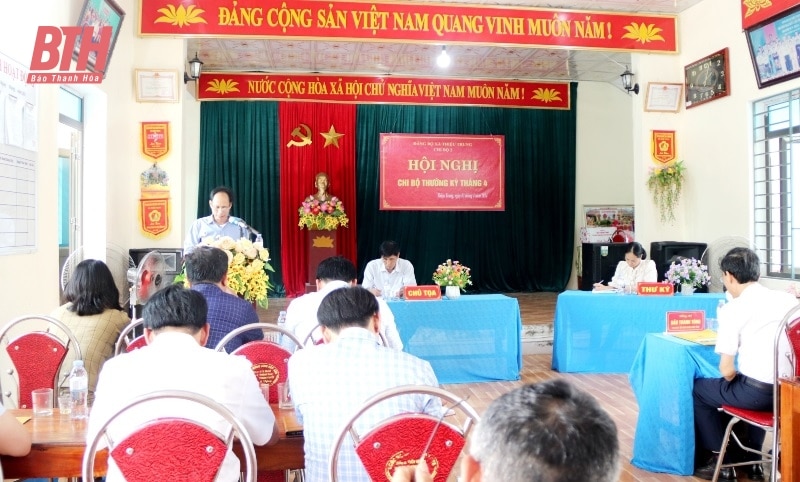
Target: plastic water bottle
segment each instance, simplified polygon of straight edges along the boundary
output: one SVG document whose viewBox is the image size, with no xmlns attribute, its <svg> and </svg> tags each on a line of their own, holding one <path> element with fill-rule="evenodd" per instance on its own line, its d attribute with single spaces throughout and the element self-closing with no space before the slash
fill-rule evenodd
<svg viewBox="0 0 800 482">
<path fill-rule="evenodd" d="M 285 328 L 286 318 L 286 311 L 280 311 L 279 314 L 277 322 L 278 326 Z"/>
<path fill-rule="evenodd" d="M 714 331 L 718 331 L 718 319 L 720 310 L 725 304 L 725 299 L 720 299 L 713 317 L 709 317 L 706 321 L 706 328 L 710 329 Z"/>
<path fill-rule="evenodd" d="M 83 360 L 75 360 L 69 378 L 69 385 L 72 402 L 71 419 L 87 419 L 89 414 L 88 405 L 88 374 L 84 366 Z"/>
<path fill-rule="evenodd" d="M 389 301 L 391 298 L 390 285 L 386 284 L 383 286 L 382 297 L 385 301 Z"/>
</svg>

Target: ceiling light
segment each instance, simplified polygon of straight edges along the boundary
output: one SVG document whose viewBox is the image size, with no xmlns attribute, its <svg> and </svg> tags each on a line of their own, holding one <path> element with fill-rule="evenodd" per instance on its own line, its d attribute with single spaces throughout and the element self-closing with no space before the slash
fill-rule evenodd
<svg viewBox="0 0 800 482">
<path fill-rule="evenodd" d="M 447 68 L 450 64 L 451 60 L 446 50 L 446 46 L 444 46 L 443 45 L 441 54 L 438 56 L 437 61 L 437 65 L 442 68 Z"/>
<path fill-rule="evenodd" d="M 634 74 L 629 70 L 626 65 L 626 70 L 620 75 L 622 82 L 623 87 L 629 94 L 632 90 L 637 96 L 639 92 L 639 84 L 637 83 L 632 85 L 632 81 Z"/>
<path fill-rule="evenodd" d="M 189 61 L 189 73 L 184 72 L 184 83 L 188 83 L 190 81 L 196 81 L 200 76 L 202 69 L 203 62 L 198 58 L 198 55 L 196 51 L 195 57 Z"/>
</svg>

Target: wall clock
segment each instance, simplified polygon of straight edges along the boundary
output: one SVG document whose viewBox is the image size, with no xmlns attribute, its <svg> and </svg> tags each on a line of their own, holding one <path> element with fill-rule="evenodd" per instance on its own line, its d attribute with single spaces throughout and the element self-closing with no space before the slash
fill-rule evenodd
<svg viewBox="0 0 800 482">
<path fill-rule="evenodd" d="M 728 47 L 685 66 L 685 107 L 690 108 L 726 96 L 730 94 L 729 62 Z"/>
</svg>

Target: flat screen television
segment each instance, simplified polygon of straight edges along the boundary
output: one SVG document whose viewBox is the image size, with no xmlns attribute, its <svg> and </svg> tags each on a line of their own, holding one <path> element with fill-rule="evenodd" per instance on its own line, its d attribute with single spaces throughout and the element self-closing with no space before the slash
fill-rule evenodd
<svg viewBox="0 0 800 482">
<path fill-rule="evenodd" d="M 656 242 L 651 242 L 649 256 L 655 263 L 658 275 L 658 281 L 663 281 L 671 263 L 684 258 L 693 258 L 700 260 L 707 246 L 707 243 L 668 241 L 660 241 Z"/>
<path fill-rule="evenodd" d="M 772 85 L 800 76 L 800 4 L 751 27 L 745 30 L 749 51 L 759 89 Z"/>
</svg>

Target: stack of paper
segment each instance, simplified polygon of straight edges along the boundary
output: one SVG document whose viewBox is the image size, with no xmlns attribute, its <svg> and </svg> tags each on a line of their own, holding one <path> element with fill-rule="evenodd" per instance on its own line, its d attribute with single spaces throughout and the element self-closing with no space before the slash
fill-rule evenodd
<svg viewBox="0 0 800 482">
<path fill-rule="evenodd" d="M 621 293 L 622 291 L 621 289 L 617 288 L 613 288 L 611 289 L 594 289 L 593 288 L 592 293 L 599 293 L 603 294 L 603 293 L 607 294 L 616 293 Z"/>
<path fill-rule="evenodd" d="M 672 332 L 667 334 L 672 336 L 703 345 L 716 345 L 717 332 L 710 329 L 706 329 L 701 331 L 685 332 Z"/>
</svg>

